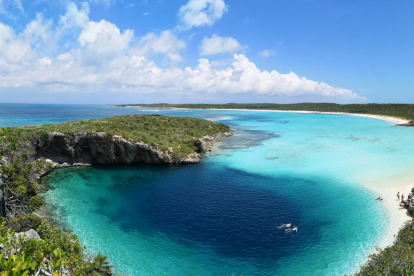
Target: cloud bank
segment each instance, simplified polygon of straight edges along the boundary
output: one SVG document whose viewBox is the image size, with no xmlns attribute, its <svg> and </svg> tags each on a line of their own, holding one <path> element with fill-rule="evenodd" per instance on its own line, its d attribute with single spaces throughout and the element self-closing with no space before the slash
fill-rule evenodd
<svg viewBox="0 0 414 276">
<path fill-rule="evenodd" d="M 67 92 L 81 92 L 150 93 L 189 94 L 249 93 L 272 96 L 315 96 L 329 99 L 352 100 L 360 99 L 358 95 L 347 89 L 333 87 L 325 83 L 309 80 L 293 73 L 283 74 L 276 71 L 262 71 L 244 55 L 235 52 L 242 47 L 235 39 L 216 36 L 204 39 L 201 44 L 201 55 L 209 55 L 221 52 L 230 52 L 235 54 L 225 62 L 225 66 L 216 67 L 217 61 L 202 58 L 198 60 L 198 66 L 182 68 L 176 66 L 183 58 L 181 54 L 186 48 L 186 42 L 169 30 L 156 33 L 151 32 L 142 36 L 136 36 L 133 30 L 121 30 L 113 23 L 103 20 L 96 22 L 89 20 L 89 5 L 83 4 L 78 8 L 74 3 L 69 3 L 65 14 L 60 17 L 60 21 L 54 25 L 51 20 L 46 20 L 40 15 L 26 26 L 24 31 L 17 33 L 9 26 L 0 23 L 0 92 L 17 88 L 38 91 L 48 91 L 52 93 Z M 226 8 L 224 1 L 201 1 L 191 0 L 179 11 L 185 13 L 194 11 L 207 13 L 187 26 L 194 26 L 211 23 L 222 15 Z M 71 45 L 70 49 L 60 48 L 51 50 L 49 55 L 45 48 L 52 40 Z M 167 66 L 161 67 L 152 60 L 152 55 L 162 55 Z"/>
</svg>

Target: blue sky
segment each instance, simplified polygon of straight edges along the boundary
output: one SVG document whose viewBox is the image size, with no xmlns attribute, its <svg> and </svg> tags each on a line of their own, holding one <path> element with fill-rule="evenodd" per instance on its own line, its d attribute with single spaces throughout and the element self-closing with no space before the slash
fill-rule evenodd
<svg viewBox="0 0 414 276">
<path fill-rule="evenodd" d="M 238 0 L 94 0 L 87 1 L 0 0 L 0 102 L 69 103 L 99 103 L 202 102 L 213 103 L 236 102 L 275 102 L 286 103 L 307 101 L 348 103 L 355 102 L 391 102 L 414 103 L 414 97 L 414 1 L 350 1 L 260 0 L 256 1 Z"/>
</svg>

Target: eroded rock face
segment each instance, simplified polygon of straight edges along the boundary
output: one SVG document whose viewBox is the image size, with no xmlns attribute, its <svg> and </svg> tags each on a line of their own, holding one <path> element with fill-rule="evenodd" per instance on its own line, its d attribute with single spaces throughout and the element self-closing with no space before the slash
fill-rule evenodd
<svg viewBox="0 0 414 276">
<path fill-rule="evenodd" d="M 67 134 L 59 132 L 52 132 L 47 136 L 39 137 L 35 142 L 31 151 L 32 158 L 38 158 L 42 157 L 49 159 L 55 163 L 72 165 L 77 164 L 100 164 L 121 163 L 125 164 L 136 163 L 164 164 L 193 163 L 197 163 L 201 161 L 201 154 L 195 152 L 183 157 L 177 157 L 169 152 L 163 152 L 143 142 L 132 142 L 120 136 L 109 136 L 103 132 L 85 133 L 87 132 L 80 132 Z M 210 150 L 213 144 L 218 141 L 227 136 L 233 135 L 233 131 L 225 134 L 220 133 L 213 137 L 206 136 L 201 139 L 204 149 Z"/>
<path fill-rule="evenodd" d="M 0 173 L 0 215 L 1 217 L 5 217 L 6 215 L 5 198 L 6 194 L 5 196 L 4 181 L 4 179 L 2 175 Z"/>
</svg>

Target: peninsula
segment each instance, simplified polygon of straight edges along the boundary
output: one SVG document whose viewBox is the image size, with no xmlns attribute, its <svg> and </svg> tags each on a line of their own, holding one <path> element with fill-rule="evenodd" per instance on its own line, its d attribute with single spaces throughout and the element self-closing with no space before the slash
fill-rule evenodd
<svg viewBox="0 0 414 276">
<path fill-rule="evenodd" d="M 35 212 L 43 203 L 43 199 L 37 196 L 41 177 L 56 168 L 71 166 L 117 163 L 127 164 L 134 163 L 171 164 L 197 163 L 201 161 L 202 153 L 209 151 L 214 143 L 225 137 L 233 135 L 233 131 L 226 125 L 201 119 L 182 117 L 169 117 L 154 115 L 129 115 L 123 116 L 55 124 L 39 125 L 0 129 L 0 228 L 1 232 L 0 243 L 6 247 L 2 251 L 25 263 L 29 268 L 22 268 L 18 262 L 4 265 L 7 261 L 0 256 L 1 266 L 6 270 L 18 270 L 22 273 L 12 275 L 33 275 L 40 272 L 49 275 L 72 275 L 76 271 L 76 275 L 91 275 L 95 273 L 102 275 L 113 275 L 106 257 L 99 255 L 93 258 L 85 258 L 82 247 L 74 235 L 54 228 Z M 25 258 L 23 254 L 39 256 L 36 260 Z M 14 234 L 23 231 L 29 239 L 21 239 L 22 234 Z"/>
</svg>

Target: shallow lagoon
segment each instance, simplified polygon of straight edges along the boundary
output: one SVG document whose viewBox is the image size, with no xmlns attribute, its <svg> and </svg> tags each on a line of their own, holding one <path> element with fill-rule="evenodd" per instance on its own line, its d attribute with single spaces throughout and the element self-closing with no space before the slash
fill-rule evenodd
<svg viewBox="0 0 414 276">
<path fill-rule="evenodd" d="M 87 118 L 93 114 L 93 118 L 132 113 L 156 113 L 164 115 L 200 117 L 229 124 L 237 133 L 217 144 L 200 164 L 184 166 L 154 166 L 142 165 L 120 166 L 100 166 L 89 168 L 73 168 L 55 171 L 46 179 L 53 188 L 43 195 L 61 222 L 73 230 L 87 247 L 89 253 L 103 252 L 109 256 L 118 270 L 135 275 L 341 275 L 360 265 L 387 230 L 388 214 L 379 201 L 375 201 L 377 195 L 363 188 L 363 183 L 406 173 L 414 162 L 409 138 L 414 134 L 414 129 L 394 127 L 391 123 L 373 119 L 335 115 L 229 111 L 141 110 L 133 108 L 105 108 L 101 106 L 82 107 L 88 111 L 79 116 L 79 106 L 75 106 L 77 118 L 56 115 L 53 122 Z M 286 233 L 277 226 L 290 222 L 299 227 L 298 233 Z M 59 111 L 48 111 L 54 115 Z"/>
</svg>

